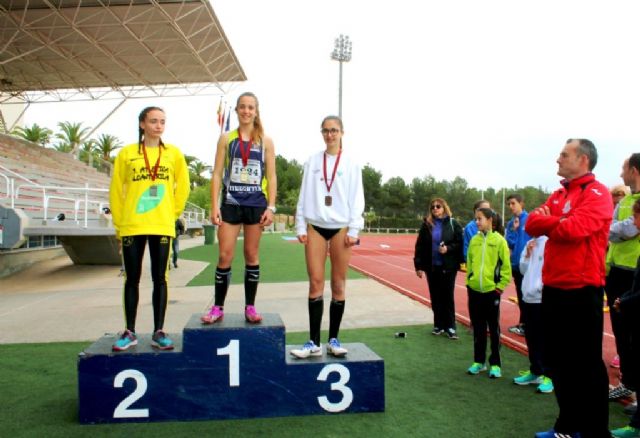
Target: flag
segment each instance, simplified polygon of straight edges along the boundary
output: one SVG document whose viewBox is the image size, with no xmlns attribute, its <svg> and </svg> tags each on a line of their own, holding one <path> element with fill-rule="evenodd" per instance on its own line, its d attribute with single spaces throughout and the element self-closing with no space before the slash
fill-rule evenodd
<svg viewBox="0 0 640 438">
<path fill-rule="evenodd" d="M 222 98 L 221 97 L 219 104 L 219 106 L 217 112 L 217 121 L 219 126 L 222 127 L 224 115 L 223 112 L 222 102 Z"/>
<path fill-rule="evenodd" d="M 227 132 L 230 131 L 230 118 L 231 110 L 230 107 L 227 114 L 226 121 L 225 130 L 223 131 Z"/>
</svg>

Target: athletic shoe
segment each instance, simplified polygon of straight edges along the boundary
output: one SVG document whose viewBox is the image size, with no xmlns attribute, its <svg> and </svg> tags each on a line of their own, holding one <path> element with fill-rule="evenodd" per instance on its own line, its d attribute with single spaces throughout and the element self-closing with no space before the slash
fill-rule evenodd
<svg viewBox="0 0 640 438">
<path fill-rule="evenodd" d="M 467 373 L 471 375 L 476 375 L 483 371 L 486 371 L 487 369 L 485 365 L 480 363 L 475 362 L 468 368 Z"/>
<path fill-rule="evenodd" d="M 636 413 L 637 409 L 637 401 L 635 401 L 631 403 L 624 407 L 624 413 L 629 416 L 633 416 Z"/>
<path fill-rule="evenodd" d="M 434 327 L 431 333 L 432 335 L 436 335 L 436 336 L 441 334 L 444 333 L 444 330 L 437 327 Z"/>
<path fill-rule="evenodd" d="M 553 392 L 554 388 L 552 381 L 550 378 L 545 376 L 541 376 L 542 380 L 540 384 L 538 386 L 536 390 L 537 392 L 542 393 L 549 393 Z"/>
<path fill-rule="evenodd" d="M 511 333 L 521 336 L 525 336 L 525 334 L 524 327 L 520 325 L 514 325 L 516 326 L 509 327 L 508 330 Z"/>
<path fill-rule="evenodd" d="M 620 360 L 619 355 L 615 355 L 610 363 L 610 367 L 615 368 L 619 368 L 620 366 Z"/>
<path fill-rule="evenodd" d="M 520 385 L 541 384 L 543 376 L 535 375 L 529 371 L 519 371 L 520 376 L 513 379 L 513 383 Z"/>
<path fill-rule="evenodd" d="M 255 306 L 251 305 L 247 305 L 245 308 L 245 318 L 247 322 L 252 323 L 260 323 L 262 320 L 262 316 L 256 311 Z"/>
<path fill-rule="evenodd" d="M 301 349 L 294 349 L 290 351 L 290 354 L 298 358 L 303 359 L 307 358 L 311 356 L 322 356 L 322 351 L 321 346 L 316 346 L 314 342 L 310 340 L 306 343 L 305 343 Z"/>
<path fill-rule="evenodd" d="M 224 317 L 224 313 L 222 307 L 218 306 L 212 306 L 210 310 L 204 315 L 201 318 L 202 323 L 207 324 L 212 324 L 216 322 L 222 321 Z"/>
<path fill-rule="evenodd" d="M 452 340 L 458 340 L 459 338 L 456 332 L 453 328 L 450 328 L 446 330 L 446 333 L 449 339 Z"/>
<path fill-rule="evenodd" d="M 341 346 L 340 342 L 335 338 L 331 338 L 328 343 L 327 348 L 327 353 L 332 355 L 336 357 L 342 357 L 346 355 L 348 351 L 348 350 Z"/>
<path fill-rule="evenodd" d="M 571 433 L 561 433 L 557 432 L 553 429 L 551 429 L 551 430 L 543 432 L 539 432 L 535 434 L 535 438 L 581 438 L 581 434 L 579 432 Z"/>
<path fill-rule="evenodd" d="M 174 345 L 172 340 L 167 336 L 165 332 L 161 330 L 157 330 L 152 337 L 151 345 L 156 348 L 160 350 L 170 350 L 174 349 Z"/>
<path fill-rule="evenodd" d="M 609 401 L 619 400 L 618 399 L 630 397 L 633 393 L 633 391 L 627 388 L 624 384 L 621 383 L 617 386 L 609 388 L 609 393 L 608 397 Z"/>
<path fill-rule="evenodd" d="M 130 347 L 137 345 L 138 341 L 135 333 L 129 330 L 125 330 L 125 331 L 121 333 L 119 339 L 113 344 L 112 349 L 114 351 L 122 351 L 126 350 Z"/>
<path fill-rule="evenodd" d="M 640 437 L 640 428 L 636 428 L 631 426 L 625 426 L 625 427 L 617 429 L 611 431 L 612 436 L 618 438 L 636 438 Z"/>
<path fill-rule="evenodd" d="M 500 366 L 494 365 L 490 367 L 489 376 L 491 378 L 500 378 L 502 377 L 501 370 Z"/>
</svg>

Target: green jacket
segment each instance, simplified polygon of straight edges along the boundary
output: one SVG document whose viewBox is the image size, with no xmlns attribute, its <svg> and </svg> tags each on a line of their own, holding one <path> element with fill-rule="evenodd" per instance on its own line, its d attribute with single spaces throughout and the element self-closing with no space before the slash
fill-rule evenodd
<svg viewBox="0 0 640 438">
<path fill-rule="evenodd" d="M 480 232 L 471 239 L 468 250 L 467 259 L 467 273 L 466 282 L 467 286 L 476 291 L 481 292 L 492 292 L 497 289 L 504 290 L 511 280 L 512 271 L 511 268 L 509 248 L 507 243 L 503 236 L 493 231 L 486 234 Z"/>
<path fill-rule="evenodd" d="M 633 216 L 633 205 L 637 199 L 640 199 L 640 193 L 636 193 L 624 197 L 620 202 L 615 212 L 609 237 L 610 243 L 606 258 L 607 267 L 612 266 L 628 270 L 635 270 L 640 252 L 640 235 L 636 235 L 632 237 L 626 236 L 624 232 L 620 231 L 616 231 L 620 224 L 616 224 Z"/>
</svg>

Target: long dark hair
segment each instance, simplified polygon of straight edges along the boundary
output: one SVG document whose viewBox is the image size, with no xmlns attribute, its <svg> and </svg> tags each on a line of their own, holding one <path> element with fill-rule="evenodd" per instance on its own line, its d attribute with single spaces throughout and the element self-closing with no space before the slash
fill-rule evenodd
<svg viewBox="0 0 640 438">
<path fill-rule="evenodd" d="M 148 113 L 155 110 L 160 111 L 164 113 L 164 111 L 161 107 L 151 106 L 145 108 L 140 112 L 138 120 L 138 150 L 139 154 L 142 153 L 142 146 L 144 138 L 144 130 L 140 127 L 140 123 L 145 121 Z M 159 142 L 159 146 L 165 147 L 161 138 Z"/>
<path fill-rule="evenodd" d="M 491 220 L 492 226 L 492 230 L 501 234 L 503 234 L 503 229 L 501 217 L 497 212 L 490 208 L 480 208 L 475 211 L 482 213 L 481 214 L 487 219 Z"/>
</svg>

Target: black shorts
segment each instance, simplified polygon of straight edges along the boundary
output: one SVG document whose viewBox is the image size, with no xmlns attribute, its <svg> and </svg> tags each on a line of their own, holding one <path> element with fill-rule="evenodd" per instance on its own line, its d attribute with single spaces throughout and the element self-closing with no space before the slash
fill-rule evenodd
<svg viewBox="0 0 640 438">
<path fill-rule="evenodd" d="M 342 230 L 341 228 L 337 229 L 331 229 L 323 228 L 318 226 L 312 225 L 312 228 L 318 232 L 324 239 L 328 241 L 339 232 Z"/>
<path fill-rule="evenodd" d="M 221 216 L 223 221 L 235 225 L 239 224 L 252 225 L 259 224 L 262 215 L 266 209 L 266 207 L 251 207 L 223 204 L 220 209 Z"/>
</svg>

